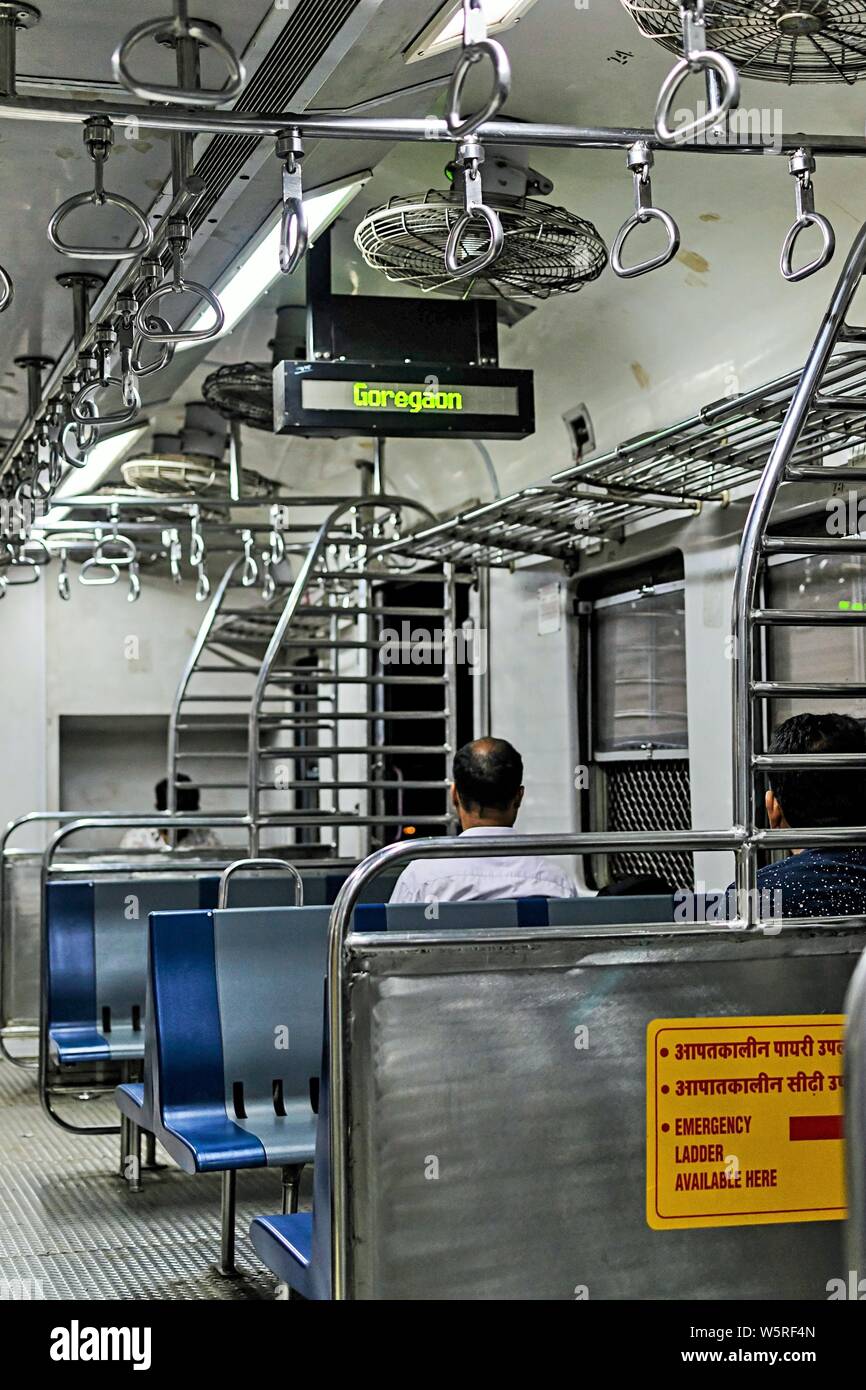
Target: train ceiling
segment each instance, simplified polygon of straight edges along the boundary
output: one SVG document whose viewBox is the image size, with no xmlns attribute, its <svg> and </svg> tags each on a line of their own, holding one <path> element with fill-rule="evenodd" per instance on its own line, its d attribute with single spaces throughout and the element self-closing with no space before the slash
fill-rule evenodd
<svg viewBox="0 0 866 1390">
<path fill-rule="evenodd" d="M 546 372 L 538 407 L 556 421 L 578 397 L 592 398 L 599 445 L 612 448 L 624 434 L 670 422 L 724 392 L 727 371 L 744 390 L 797 365 L 832 283 L 832 267 L 801 286 L 786 286 L 778 274 L 778 248 L 794 213 L 794 190 L 784 158 L 660 153 L 653 173 L 656 202 L 674 212 L 684 234 L 680 257 L 665 271 L 629 285 L 606 273 L 577 299 L 543 304 L 507 335 L 503 361 Z M 445 83 L 455 63 L 453 52 L 407 66 L 402 53 L 437 10 L 436 0 L 288 0 L 281 4 L 203 0 L 198 8 L 246 58 L 250 82 L 241 103 L 302 111 L 370 103 L 367 114 L 419 116 L 442 113 Z M 584 8 L 569 0 L 538 0 L 516 27 L 499 36 L 512 59 L 513 83 L 505 114 L 516 120 L 648 127 L 672 56 L 642 34 L 619 0 L 598 0 Z M 12 359 L 22 353 L 56 356 L 69 336 L 72 303 L 53 278 L 72 266 L 50 247 L 44 229 L 55 205 L 91 183 L 92 168 L 75 125 L 1 120 L 0 130 L 5 195 L 0 256 L 16 276 L 16 300 L 0 321 L 0 434 L 9 437 L 25 412 L 26 383 Z M 89 0 L 43 0 L 41 24 L 19 38 L 19 90 L 25 95 L 105 95 L 113 43 L 143 19 L 141 0 L 94 4 Z M 364 213 L 396 194 L 441 187 L 449 146 L 310 141 L 303 169 L 308 188 L 369 168 L 374 174 L 334 230 L 340 291 L 407 294 L 366 267 L 351 238 Z M 204 135 L 195 146 L 213 184 L 207 214 L 196 233 L 190 267 L 196 279 L 212 284 L 273 208 L 279 195 L 279 168 L 268 139 L 258 144 Z M 552 200 L 593 221 L 609 244 L 631 207 L 632 189 L 623 151 L 560 150 L 533 151 L 533 163 L 556 184 Z M 145 401 L 158 418 L 197 396 L 204 376 L 221 362 L 267 359 L 277 304 L 303 302 L 302 275 L 280 281 L 226 340 L 178 356 L 170 374 L 156 378 Z M 743 77 L 743 104 L 767 110 L 781 128 L 864 137 L 866 83 L 786 86 Z M 170 142 L 149 131 L 135 141 L 119 136 L 105 173 L 108 187 L 143 204 L 166 197 Z M 866 191 L 859 161 L 824 158 L 815 173 L 818 204 L 834 221 L 842 250 L 866 212 Z M 534 445 L 493 447 L 505 489 L 552 473 L 547 436 Z M 402 453 L 407 481 L 424 487 L 425 449 Z M 170 80 L 169 58 L 148 61 L 141 48 L 138 71 L 158 80 Z M 311 475 L 323 460 L 320 445 L 307 453 Z M 171 8 L 154 0 L 144 18 Z M 350 450 L 330 451 L 348 467 Z M 676 333 L 660 332 L 659 324 L 674 322 Z"/>
</svg>

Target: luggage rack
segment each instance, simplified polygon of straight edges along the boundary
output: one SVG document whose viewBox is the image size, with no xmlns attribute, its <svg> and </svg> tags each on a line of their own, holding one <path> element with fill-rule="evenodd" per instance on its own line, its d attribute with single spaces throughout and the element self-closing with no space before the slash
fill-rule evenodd
<svg viewBox="0 0 866 1390">
<path fill-rule="evenodd" d="M 532 486 L 378 548 L 377 554 L 392 551 L 429 561 L 509 567 L 519 555 L 542 555 L 567 561 L 575 557 L 589 538 L 609 539 L 626 525 L 669 511 L 698 512 L 705 503 L 728 504 L 732 490 L 753 482 L 763 469 L 801 376 L 796 370 L 748 393 L 715 401 L 680 423 L 635 437 L 612 450 L 553 475 L 548 483 Z M 820 401 L 799 440 L 791 463 L 809 466 L 866 440 L 866 354 L 850 350 L 834 359 L 825 376 Z"/>
</svg>

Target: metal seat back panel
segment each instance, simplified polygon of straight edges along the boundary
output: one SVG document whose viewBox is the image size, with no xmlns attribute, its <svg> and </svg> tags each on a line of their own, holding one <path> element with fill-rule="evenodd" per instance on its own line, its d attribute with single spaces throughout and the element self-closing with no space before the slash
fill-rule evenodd
<svg viewBox="0 0 866 1390">
<path fill-rule="evenodd" d="M 49 1025 L 74 1025 L 86 1022 L 96 1023 L 96 1008 L 94 920 L 94 884 L 87 882 L 73 882 L 49 881 L 46 887 L 46 925 Z"/>
<path fill-rule="evenodd" d="M 644 896 L 623 896 L 581 897 L 569 899 L 551 899 L 548 903 L 548 921 L 550 926 L 610 926 L 672 922 L 674 918 L 674 898 L 668 895 Z"/>
<path fill-rule="evenodd" d="M 473 943 L 348 940 L 346 1025 L 350 1199 L 349 1297 L 385 1299 L 573 1299 L 579 1285 L 593 1298 L 708 1298 L 745 1299 L 826 1298 L 826 1283 L 847 1269 L 839 1221 L 655 1231 L 646 1222 L 646 1040 L 648 1023 L 657 1018 L 839 1013 L 866 931 L 817 925 L 811 929 L 785 928 L 777 937 L 701 929 L 587 934 L 559 939 Z M 576 1026 L 589 1028 L 587 1048 L 575 1048 Z"/>
<path fill-rule="evenodd" d="M 221 1032 L 226 1113 L 240 1126 L 257 1136 L 269 1155 L 283 1150 L 292 1132 L 297 1132 L 299 1162 L 311 1158 L 315 1144 L 315 1120 L 310 1099 L 310 1079 L 318 1077 L 321 1051 L 321 990 L 326 968 L 329 911 L 328 907 L 228 909 L 214 913 L 214 951 Z M 237 1086 L 242 1086 L 245 1117 L 237 1114 L 234 1105 Z M 275 1082 L 279 1087 L 284 1116 L 274 1109 Z"/>
<path fill-rule="evenodd" d="M 133 1006 L 138 1006 L 143 1019 L 146 999 L 147 948 L 147 918 L 150 911 L 176 911 L 199 908 L 199 880 L 188 876 L 184 878 L 98 881 L 93 884 L 95 976 L 97 1018 L 101 1018 L 103 1009 L 111 1010 L 111 1031 L 115 1032 L 119 1025 L 131 1023 Z"/>
</svg>

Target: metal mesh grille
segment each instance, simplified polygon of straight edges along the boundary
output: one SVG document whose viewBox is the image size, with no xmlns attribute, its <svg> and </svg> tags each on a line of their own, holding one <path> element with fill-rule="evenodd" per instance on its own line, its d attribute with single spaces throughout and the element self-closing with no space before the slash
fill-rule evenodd
<svg viewBox="0 0 866 1390">
<path fill-rule="evenodd" d="M 562 208 L 524 197 L 488 194 L 484 201 L 498 212 L 504 231 L 504 248 L 494 264 L 471 281 L 470 291 L 474 296 L 547 298 L 554 294 L 573 293 L 600 276 L 608 261 L 605 245 L 594 225 Z M 389 280 L 423 289 L 467 293 L 467 280 L 451 276 L 444 265 L 444 252 L 451 229 L 463 212 L 463 205 L 454 193 L 429 192 L 397 197 L 368 213 L 356 231 L 355 241 L 368 265 L 384 273 Z M 462 242 L 468 256 L 480 255 L 487 243 L 488 230 L 473 231 L 470 226 Z"/>
<path fill-rule="evenodd" d="M 657 761 L 619 762 L 604 765 L 601 769 L 605 782 L 606 820 L 604 829 L 613 832 L 671 830 L 686 830 L 691 828 L 689 763 L 687 759 Z M 659 877 L 669 884 L 672 890 L 693 887 L 694 871 L 691 853 L 627 852 L 606 857 L 611 879 L 650 874 Z"/>
<path fill-rule="evenodd" d="M 799 82 L 853 82 L 866 75 L 866 5 L 860 0 L 706 0 L 707 45 L 728 56 L 745 76 L 789 83 Z M 621 0 L 643 32 L 680 57 L 682 53 L 682 29 L 679 0 Z"/>
</svg>

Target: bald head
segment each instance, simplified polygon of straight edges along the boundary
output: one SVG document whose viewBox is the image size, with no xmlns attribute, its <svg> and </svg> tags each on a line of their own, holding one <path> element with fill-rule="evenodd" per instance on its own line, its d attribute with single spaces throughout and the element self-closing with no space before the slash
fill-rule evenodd
<svg viewBox="0 0 866 1390">
<path fill-rule="evenodd" d="M 511 744 L 504 740 L 486 737 L 464 745 L 455 755 L 453 769 L 453 798 L 464 829 L 479 825 L 510 826 L 514 824 L 523 795 L 523 764 L 521 756 Z"/>
</svg>

